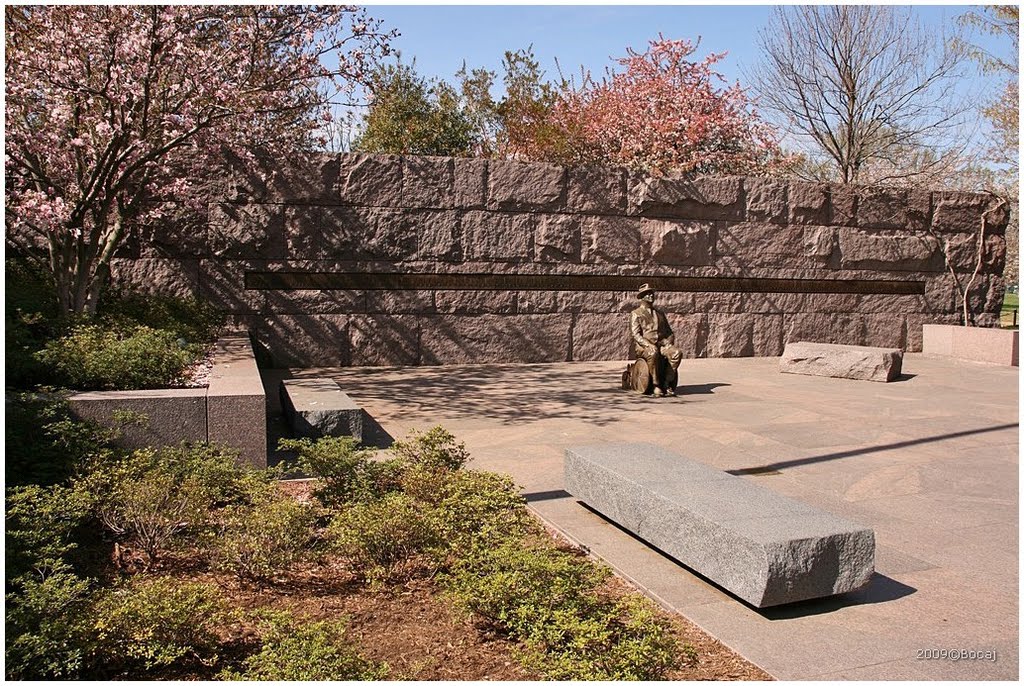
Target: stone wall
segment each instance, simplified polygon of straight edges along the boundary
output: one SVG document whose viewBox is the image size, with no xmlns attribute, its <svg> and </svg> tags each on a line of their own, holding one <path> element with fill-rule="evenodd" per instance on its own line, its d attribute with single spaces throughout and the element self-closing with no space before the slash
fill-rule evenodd
<svg viewBox="0 0 1024 686">
<path fill-rule="evenodd" d="M 667 312 L 679 345 L 691 357 L 778 356 L 788 341 L 803 340 L 921 350 L 922 323 L 957 323 L 956 287 L 944 263 L 943 244 L 954 267 L 968 275 L 974 270 L 976 238 L 983 212 L 996 206 L 988 195 L 889 189 L 738 177 L 683 179 L 654 178 L 614 168 L 570 168 L 547 164 L 448 158 L 342 155 L 299 160 L 264 160 L 269 181 L 259 175 L 229 174 L 203 217 L 167 203 L 167 220 L 127 243 L 116 262 L 116 279 L 164 291 L 199 294 L 228 311 L 236 324 L 247 326 L 275 365 L 399 365 L 625 359 L 628 311 L 635 306 L 635 289 L 641 282 L 660 277 L 706 277 L 716 285 L 734 277 L 787 281 L 812 279 L 845 286 L 871 282 L 912 282 L 918 293 L 850 292 L 785 292 L 736 290 L 737 285 L 660 292 L 657 304 Z M 338 274 L 441 274 L 432 288 L 377 290 L 370 276 L 359 287 L 334 290 L 246 288 L 246 279 L 268 272 Z M 983 268 L 970 292 L 970 304 L 985 326 L 996 324 L 1003 291 L 1006 212 L 988 213 Z M 478 275 L 537 275 L 551 286 L 545 290 L 463 290 Z M 615 290 L 564 290 L 557 287 L 564 276 L 629 277 Z"/>
</svg>

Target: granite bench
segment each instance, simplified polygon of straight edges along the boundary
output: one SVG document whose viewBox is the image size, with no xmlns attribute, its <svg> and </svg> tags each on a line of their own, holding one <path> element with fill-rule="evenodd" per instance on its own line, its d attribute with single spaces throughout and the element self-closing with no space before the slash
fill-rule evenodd
<svg viewBox="0 0 1024 686">
<path fill-rule="evenodd" d="M 902 349 L 896 349 L 808 342 L 787 343 L 780 361 L 780 372 L 883 382 L 888 382 L 897 378 L 901 372 L 903 353 Z"/>
<path fill-rule="evenodd" d="M 874 531 L 775 493 L 742 477 L 731 475 L 647 443 L 610 443 L 568 448 L 565 455 L 565 490 L 594 510 L 751 605 L 759 608 L 830 596 L 858 589 L 869 581 L 874 571 Z"/>
<path fill-rule="evenodd" d="M 324 378 L 282 380 L 280 387 L 282 407 L 287 421 L 296 437 L 318 438 L 325 436 L 351 436 L 362 443 L 363 427 L 363 410 L 340 387 L 334 380 Z"/>
</svg>

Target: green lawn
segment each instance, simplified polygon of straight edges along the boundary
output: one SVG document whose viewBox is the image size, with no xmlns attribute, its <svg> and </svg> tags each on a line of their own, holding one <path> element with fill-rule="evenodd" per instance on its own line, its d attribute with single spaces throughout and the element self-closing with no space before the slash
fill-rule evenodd
<svg viewBox="0 0 1024 686">
<path fill-rule="evenodd" d="M 1005 293 L 1001 311 L 1001 326 L 1004 328 L 1016 328 L 1014 325 L 1014 311 L 1019 309 L 1019 293 Z M 1017 316 L 1017 326 L 1019 326 L 1020 314 L 1018 311 Z"/>
</svg>

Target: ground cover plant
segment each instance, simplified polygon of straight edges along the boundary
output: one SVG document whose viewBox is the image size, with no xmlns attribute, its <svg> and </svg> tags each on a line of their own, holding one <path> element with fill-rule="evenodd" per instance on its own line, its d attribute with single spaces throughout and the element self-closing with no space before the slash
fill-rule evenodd
<svg viewBox="0 0 1024 686">
<path fill-rule="evenodd" d="M 205 444 L 129 451 L 113 448 L 114 431 L 71 420 L 59 401 L 26 394 L 10 396 L 6 439 L 22 436 L 20 461 L 59 459 L 59 467 L 9 480 L 6 495 L 6 677 L 22 679 L 93 678 L 305 680 L 412 679 L 641 679 L 764 676 L 693 629 L 673 622 L 580 552 L 554 540 L 528 512 L 512 481 L 501 475 L 468 469 L 465 448 L 440 427 L 396 443 L 389 455 L 362 450 L 347 438 L 283 442 L 300 454 L 299 466 L 318 480 L 280 482 L 284 469 L 260 470 L 237 463 L 234 452 Z"/>
<path fill-rule="evenodd" d="M 95 316 L 68 316 L 57 309 L 49 276 L 10 259 L 5 266 L 5 341 L 7 385 L 24 390 L 44 385 L 79 390 L 119 390 L 155 388 L 183 385 L 185 371 L 205 354 L 215 338 L 225 317 L 209 304 L 196 299 L 125 292 L 110 292 Z"/>
</svg>

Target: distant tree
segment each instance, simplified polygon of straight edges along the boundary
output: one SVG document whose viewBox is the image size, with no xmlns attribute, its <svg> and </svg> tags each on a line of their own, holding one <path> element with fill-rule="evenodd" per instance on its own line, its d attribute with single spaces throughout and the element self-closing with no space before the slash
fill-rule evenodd
<svg viewBox="0 0 1024 686">
<path fill-rule="evenodd" d="M 331 97 L 363 81 L 375 57 L 387 53 L 392 33 L 386 33 L 360 9 L 349 6 L 76 6 L 6 7 L 6 124 L 5 197 L 7 234 L 45 245 L 45 262 L 56 283 L 59 305 L 65 313 L 94 313 L 115 251 L 128 233 L 160 213 L 155 198 L 193 197 L 227 150 L 245 161 L 254 146 L 263 146 L 280 159 L 315 146 Z M 328 68 L 321 59 L 330 53 L 338 65 Z"/>
<path fill-rule="evenodd" d="M 426 79 L 415 72 L 415 61 L 410 65 L 402 64 L 400 60 L 395 64 L 381 65 L 371 75 L 369 87 L 370 97 L 369 109 L 363 121 L 363 128 L 351 145 L 353 150 L 374 153 L 459 156 L 471 154 L 477 146 L 473 124 L 469 117 L 463 110 L 458 91 L 443 81 Z"/>
<path fill-rule="evenodd" d="M 760 32 L 760 45 L 766 59 L 750 78 L 764 109 L 774 114 L 778 124 L 810 146 L 811 156 L 829 161 L 827 168 L 841 182 L 892 182 L 944 172 L 963 164 L 966 142 L 960 129 L 971 103 L 956 96 L 955 87 L 964 67 L 964 53 L 926 35 L 912 19 L 910 11 L 877 5 L 793 6 L 776 9 L 767 27 Z"/>
<path fill-rule="evenodd" d="M 656 172 L 723 174 L 764 172 L 784 162 L 772 128 L 760 120 L 744 90 L 737 83 L 727 87 L 718 86 L 726 80 L 712 68 L 725 54 L 712 54 L 698 62 L 690 59 L 698 46 L 686 40 L 671 40 L 658 36 L 643 53 L 629 48 L 627 56 L 617 60 L 620 71 L 609 71 L 599 83 L 586 77 L 579 86 L 565 82 L 550 116 L 559 131 L 558 146 L 542 146 L 541 155 L 581 164 L 600 162 L 619 164 Z"/>
</svg>

